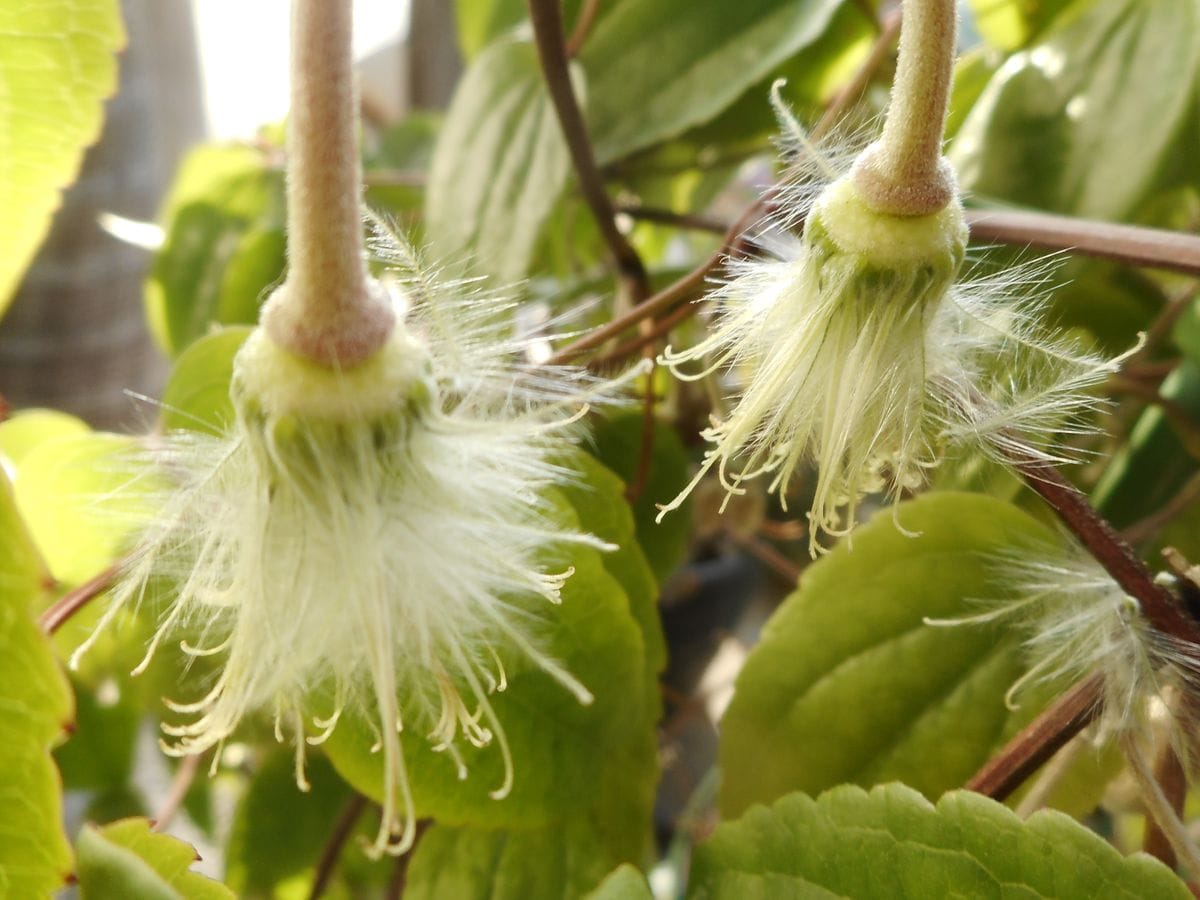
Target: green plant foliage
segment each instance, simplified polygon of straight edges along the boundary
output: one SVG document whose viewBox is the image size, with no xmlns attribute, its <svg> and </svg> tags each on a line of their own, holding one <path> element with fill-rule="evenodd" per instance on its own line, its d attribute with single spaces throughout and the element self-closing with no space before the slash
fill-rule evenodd
<svg viewBox="0 0 1200 900">
<path fill-rule="evenodd" d="M 145 900 L 231 900 L 235 895 L 221 884 L 191 871 L 191 866 L 197 859 L 194 848 L 170 836 L 153 832 L 149 820 L 131 817 L 100 827 L 86 825 L 81 832 L 77 844 L 79 889 L 83 900 L 113 900 L 118 897 Z"/>
<path fill-rule="evenodd" d="M 442 119 L 440 115 L 419 111 L 411 113 L 382 133 L 377 151 L 364 161 L 367 190 L 365 200 L 367 207 L 399 221 L 415 244 L 420 245 L 419 218 L 424 202 L 424 187 Z"/>
<path fill-rule="evenodd" d="M 0 711 L 0 845 L 0 896 L 18 898 L 42 898 L 63 885 L 71 867 L 71 849 L 63 831 L 61 785 L 49 752 L 49 746 L 59 740 L 72 717 L 72 703 L 67 681 L 55 661 L 50 645 L 32 617 L 32 603 L 42 596 L 48 574 L 21 520 L 7 478 L 0 472 Z"/>
<path fill-rule="evenodd" d="M 315 755 L 307 761 L 306 774 L 312 789 L 302 794 L 295 784 L 294 756 L 289 750 L 275 750 L 262 761 L 238 807 L 226 851 L 226 883 L 240 896 L 270 896 L 279 884 L 301 873 L 311 872 L 320 858 L 324 844 L 352 794 L 323 757 Z"/>
<path fill-rule="evenodd" d="M 769 801 L 797 789 L 814 794 L 845 781 L 868 785 L 901 778 L 931 797 L 965 782 L 1015 728 L 1016 721 L 1004 702 L 1004 693 L 1023 670 L 1019 649 L 999 628 L 974 626 L 936 627 L 924 624 L 925 617 L 952 618 L 978 611 L 970 601 L 1005 598 L 995 571 L 998 554 L 1055 543 L 1055 535 L 1025 513 L 1001 501 L 975 494 L 930 494 L 881 513 L 832 552 L 805 571 L 798 588 L 774 614 L 737 680 L 734 697 L 722 723 L 720 754 L 723 777 L 720 802 L 725 815 L 736 815 L 754 803 Z"/>
<path fill-rule="evenodd" d="M 141 698 L 129 691 L 120 689 L 115 682 L 108 684 L 104 692 L 94 692 L 83 682 L 71 679 L 76 701 L 75 722 L 69 739 L 56 749 L 54 756 L 68 789 L 104 792 L 127 788 L 132 774 L 137 732 L 143 716 Z"/>
<path fill-rule="evenodd" d="M 249 326 L 231 326 L 199 338 L 179 356 L 163 391 L 162 402 L 164 427 L 221 434 L 234 419 L 234 411 L 229 392 L 235 354 L 252 331 Z"/>
<path fill-rule="evenodd" d="M 1141 413 L 1129 436 L 1128 442 L 1114 454 L 1093 492 L 1093 501 L 1099 511 L 1119 527 L 1127 526 L 1149 514 L 1171 498 L 1188 478 L 1197 471 L 1199 447 L 1188 447 L 1163 406 L 1153 406 Z M 1183 427 L 1188 427 L 1188 420 L 1200 415 L 1200 367 L 1186 359 L 1163 380 L 1159 394 L 1171 404 L 1172 413 L 1184 415 Z"/>
<path fill-rule="evenodd" d="M 91 430 L 87 424 L 76 417 L 52 409 L 28 409 L 19 412 L 0 423 L 0 452 L 15 468 L 19 469 L 27 455 L 39 445 L 58 438 L 85 435 Z"/>
<path fill-rule="evenodd" d="M 5 312 L 20 279 L 46 234 L 61 191 L 77 177 L 85 147 L 98 139 L 103 118 L 103 100 L 113 93 L 117 84 L 116 52 L 125 44 L 118 0 L 48 0 L 40 3 L 4 3 L 0 10 L 0 161 L 0 248 L 0 316 Z"/>
<path fill-rule="evenodd" d="M 425 209 L 426 232 L 436 257 L 470 258 L 483 271 L 509 281 L 526 275 L 541 229 L 567 183 L 570 165 L 566 144 L 543 81 L 535 49 L 528 42 L 504 41 L 493 44 L 476 58 L 460 82 L 441 129 L 431 163 Z"/>
<path fill-rule="evenodd" d="M 530 829 L 498 830 L 434 827 L 423 837 L 412 862 L 406 897 L 427 900 L 451 897 L 461 900 L 560 900 L 581 896 L 597 885 L 613 865 L 612 835 L 604 835 L 591 820 L 580 816 L 561 825 Z"/>
<path fill-rule="evenodd" d="M 1058 17 L 1037 41 L 998 70 L 959 132 L 951 155 L 966 190 L 1044 209 L 1106 219 L 1126 218 L 1178 168 L 1179 158 L 1191 158 L 1193 142 L 1184 130 L 1195 114 L 1193 97 L 1200 65 L 1200 4 L 1195 0 L 1109 0 L 1077 3 Z"/>
<path fill-rule="evenodd" d="M 599 887 L 587 896 L 586 900 L 652 900 L 653 896 L 644 875 L 633 866 L 626 864 L 619 867 L 601 883 Z"/>
<path fill-rule="evenodd" d="M 822 36 L 841 0 L 748 0 L 734 4 L 720 0 L 665 0 L 653 3 L 625 2 L 599 23 L 585 45 L 580 60 L 589 78 L 588 118 L 597 157 L 606 163 L 650 146 L 713 119 L 775 67 Z M 672 40 L 664 41 L 661 36 L 669 30 Z"/>
<path fill-rule="evenodd" d="M 161 213 L 166 229 L 165 242 L 155 258 L 145 289 L 147 313 L 154 335 L 164 351 L 175 357 L 214 324 L 255 324 L 259 305 L 283 273 L 285 262 L 283 171 L 270 166 L 263 152 L 244 146 L 205 145 L 193 150 L 184 162 Z"/>
<path fill-rule="evenodd" d="M 1073 0 L 968 0 L 974 19 L 974 24 L 989 43 L 1006 51 L 1012 51 L 1026 45 L 1050 23 L 1058 13 L 1070 6 Z"/>
<path fill-rule="evenodd" d="M 117 559 L 134 524 L 143 518 L 146 502 L 137 487 L 145 487 L 153 476 L 135 463 L 133 438 L 113 434 L 94 432 L 83 435 L 63 437 L 40 444 L 25 457 L 15 484 L 16 501 L 34 539 L 56 580 L 65 585 L 79 585 L 97 575 Z"/>
<path fill-rule="evenodd" d="M 642 489 L 632 504 L 637 540 L 649 561 L 659 583 L 675 571 L 683 560 L 691 531 L 691 499 L 659 524 L 654 523 L 659 505 L 669 503 L 687 485 L 689 457 L 676 432 L 661 422 L 656 421 L 648 467 Z M 596 457 L 628 483 L 637 477 L 642 443 L 643 417 L 640 412 L 624 412 L 602 420 L 596 426 L 593 436 Z"/>
<path fill-rule="evenodd" d="M 949 897 L 1045 898 L 1090 900 L 1095 897 L 1165 900 L 1192 896 L 1186 886 L 1158 861 L 1142 854 L 1126 859 L 1102 839 L 1065 815 L 1051 811 L 1038 812 L 1023 822 L 1005 807 L 966 790 L 947 793 L 934 806 L 917 792 L 897 783 L 867 791 L 851 786 L 837 787 L 814 800 L 803 794 L 790 794 L 769 807 L 756 806 L 740 819 L 723 825 L 696 852 L 689 895 L 697 900 L 755 897 L 853 897 L 857 900 L 891 900 L 896 897 Z"/>
</svg>

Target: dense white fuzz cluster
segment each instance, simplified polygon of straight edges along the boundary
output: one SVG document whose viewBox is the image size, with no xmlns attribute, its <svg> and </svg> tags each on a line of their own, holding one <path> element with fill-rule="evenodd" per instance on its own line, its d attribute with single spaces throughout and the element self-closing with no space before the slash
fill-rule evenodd
<svg viewBox="0 0 1200 900">
<path fill-rule="evenodd" d="M 795 475 L 810 464 L 818 471 L 809 518 L 813 552 L 823 535 L 840 535 L 853 527 L 857 503 L 866 494 L 883 491 L 893 500 L 902 490 L 919 486 L 949 444 L 972 444 L 994 454 L 1016 449 L 1051 461 L 1058 456 L 1047 441 L 1055 432 L 1083 427 L 1079 417 L 1096 403 L 1086 392 L 1118 365 L 1081 351 L 1067 341 L 1049 336 L 1042 323 L 1044 298 L 1038 291 L 1046 267 L 1030 266 L 959 278 L 968 235 L 958 200 L 932 215 L 903 217 L 874 212 L 861 200 L 843 159 L 825 156 L 809 143 L 789 115 L 781 121 L 792 133 L 786 145 L 797 156 L 790 183 L 779 192 L 778 232 L 804 220 L 802 241 L 779 236 L 777 257 L 730 263 L 732 278 L 714 293 L 720 316 L 712 334 L 686 350 L 668 348 L 661 359 L 682 379 L 699 379 L 726 368 L 743 384 L 732 411 L 703 433 L 712 444 L 694 481 L 663 513 L 677 506 L 709 470 L 716 469 L 728 493 L 742 493 L 744 480 L 770 475 L 769 489 L 785 501 Z"/>
<path fill-rule="evenodd" d="M 416 728 L 466 776 L 459 746 L 495 744 L 504 759 L 504 781 L 488 787 L 497 798 L 510 791 L 514 763 L 488 696 L 507 687 L 503 659 L 537 665 L 586 704 L 590 691 L 540 648 L 539 635 L 571 569 L 547 563 L 548 549 L 573 542 L 605 546 L 588 535 L 562 529 L 541 490 L 570 474 L 554 462 L 598 385 L 566 371 L 522 368 L 523 341 L 505 338 L 506 304 L 456 285 L 420 273 L 408 248 L 384 235 L 383 248 L 401 267 L 401 291 L 408 303 L 391 342 L 371 360 L 344 372 L 326 369 L 284 351 L 261 329 L 252 334 L 236 360 L 233 389 L 237 419 L 223 436 L 171 433 L 155 456 L 174 486 L 121 576 L 102 627 L 122 608 L 150 601 L 150 585 L 166 578 L 175 587 L 142 667 L 162 641 L 181 639 L 191 656 L 221 654 L 224 666 L 204 697 L 170 706 L 192 721 L 167 729 L 169 753 L 193 754 L 221 744 L 248 714 L 266 710 L 297 744 L 297 781 L 303 786 L 303 746 L 324 740 L 347 708 L 374 725 L 385 775 L 382 829 L 373 849 L 400 853 L 413 843 L 414 810 L 398 733 Z"/>
<path fill-rule="evenodd" d="M 1185 687 L 1194 691 L 1200 684 L 1200 657 L 1193 646 L 1156 630 L 1142 615 L 1139 603 L 1122 589 L 1095 559 L 1077 547 L 1072 552 L 1038 545 L 995 562 L 996 578 L 1012 599 L 1001 601 L 978 601 L 987 607 L 977 615 L 947 620 L 930 620 L 929 625 L 961 625 L 1003 622 L 1026 636 L 1023 643 L 1029 663 L 1025 674 L 1011 686 L 1005 701 L 1015 708 L 1023 690 L 1046 684 L 1070 684 L 1096 671 L 1103 675 L 1103 716 L 1100 727 L 1105 737 L 1142 734 L 1153 712 L 1177 708 Z M 1177 749 L 1187 755 L 1187 741 L 1179 741 Z"/>
</svg>

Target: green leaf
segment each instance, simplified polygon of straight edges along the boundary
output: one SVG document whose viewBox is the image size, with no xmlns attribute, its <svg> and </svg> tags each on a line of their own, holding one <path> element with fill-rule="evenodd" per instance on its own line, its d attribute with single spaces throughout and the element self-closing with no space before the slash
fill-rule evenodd
<svg viewBox="0 0 1200 900">
<path fill-rule="evenodd" d="M 842 782 L 868 785 L 901 778 L 932 797 L 963 783 L 1017 725 L 1003 695 L 1023 670 L 1019 649 L 998 627 L 924 625 L 925 617 L 950 618 L 978 612 L 971 600 L 1004 599 L 1004 589 L 995 576 L 996 555 L 1037 544 L 1054 546 L 1055 534 L 1016 507 L 982 495 L 941 493 L 927 495 L 879 514 L 804 573 L 798 588 L 774 613 L 740 675 L 722 726 L 720 758 L 723 775 L 720 807 L 727 816 L 797 789 L 815 793 Z"/>
<path fill-rule="evenodd" d="M 1158 861 L 1141 854 L 1126 859 L 1101 838 L 1067 816 L 1053 811 L 1038 812 L 1023 822 L 1003 805 L 964 790 L 947 793 L 934 806 L 917 792 L 897 783 L 867 791 L 851 786 L 836 787 L 815 800 L 803 794 L 791 794 L 769 807 L 755 807 L 739 820 L 719 826 L 711 839 L 696 849 L 689 895 L 697 900 L 743 900 L 748 897 L 855 898 L 859 900 L 926 897 L 1051 898 L 1055 900 L 1141 898 L 1148 900 L 1185 900 L 1192 895 L 1185 885 Z"/>
<path fill-rule="evenodd" d="M 46 0 L 36 3 L 6 3 L 0 6 L 0 143 L 0 248 L 0 316 L 5 311 L 23 274 L 46 233 L 64 187 L 76 179 L 85 147 L 97 140 L 103 119 L 103 102 L 117 87 L 116 53 L 126 41 L 117 0 Z"/>
<path fill-rule="evenodd" d="M 991 44 L 1006 51 L 1012 51 L 1024 46 L 1048 25 L 1056 15 L 1071 4 L 1073 0 L 968 0 L 974 18 L 974 22 L 981 35 Z"/>
<path fill-rule="evenodd" d="M 272 285 L 281 279 L 285 264 L 283 173 L 268 166 L 264 154 L 253 148 L 213 145 L 197 148 L 185 159 L 163 209 L 166 239 L 156 257 L 146 284 L 147 314 L 154 333 L 164 351 L 175 356 L 215 324 L 255 324 L 258 307 Z"/>
<path fill-rule="evenodd" d="M 951 152 L 965 190 L 1039 208 L 1099 218 L 1128 218 L 1177 165 L 1176 157 L 1193 153 L 1182 131 L 1192 115 L 1193 94 L 1200 65 L 1200 4 L 1195 0 L 1108 0 L 1096 3 L 1079 3 L 1057 18 L 1035 45 L 1013 57 L 997 71 L 959 133 Z"/>
<path fill-rule="evenodd" d="M 163 391 L 162 401 L 164 426 L 169 429 L 184 429 L 221 435 L 233 421 L 234 411 L 229 391 L 235 355 L 253 329 L 248 326 L 230 326 L 198 339 L 179 356 Z"/>
<path fill-rule="evenodd" d="M 56 749 L 54 756 L 68 789 L 115 792 L 127 786 L 132 772 L 137 734 L 143 715 L 139 697 L 114 680 L 107 681 L 102 688 L 94 691 L 79 679 L 71 679 L 76 700 L 75 723 L 69 739 Z"/>
<path fill-rule="evenodd" d="M 457 829 L 436 825 L 423 836 L 412 861 L 405 897 L 414 900 L 439 900 L 444 897 L 459 900 L 565 900 L 582 896 L 598 884 L 620 859 L 613 859 L 612 849 L 587 820 L 580 818 L 560 826 L 513 830 Z"/>
<path fill-rule="evenodd" d="M 601 555 L 605 570 L 618 581 L 629 599 L 631 612 L 638 623 L 645 643 L 648 700 L 656 719 L 660 712 L 657 676 L 665 669 L 667 650 L 658 609 L 658 585 L 639 540 L 635 539 L 635 517 L 623 496 L 624 485 L 615 473 L 588 454 L 575 451 L 566 462 L 566 466 L 580 477 L 559 485 L 558 489 L 571 505 L 581 523 L 585 523 L 589 532 L 614 548 Z"/>
<path fill-rule="evenodd" d="M 302 794 L 296 786 L 294 775 L 294 754 L 286 750 L 271 752 L 255 774 L 237 809 L 227 847 L 227 884 L 241 896 L 272 895 L 272 890 L 285 879 L 314 868 L 344 807 L 352 794 L 323 757 L 314 755 L 307 760 L 306 773 L 311 790 Z"/>
<path fill-rule="evenodd" d="M 384 132 L 377 152 L 365 162 L 366 202 L 368 206 L 404 223 L 411 239 L 418 245 L 424 241 L 416 232 L 419 218 L 424 202 L 424 182 L 427 177 L 442 117 L 428 112 L 413 112 Z M 397 181 L 396 174 L 403 176 Z"/>
<path fill-rule="evenodd" d="M 676 431 L 656 420 L 648 469 L 641 492 L 632 505 L 637 539 L 660 584 L 684 562 L 691 530 L 691 498 L 658 525 L 655 521 L 659 505 L 670 503 L 687 484 L 691 460 Z M 641 455 L 643 417 L 640 412 L 624 412 L 597 423 L 593 437 L 596 457 L 628 483 L 636 477 Z"/>
<path fill-rule="evenodd" d="M 816 41 L 826 29 L 842 0 L 745 0 L 735 3 L 724 0 L 665 0 L 656 3 L 622 2 L 596 26 L 579 56 L 589 80 L 588 119 L 597 157 L 605 164 L 681 133 L 714 118 L 785 60 Z"/>
<path fill-rule="evenodd" d="M 84 421 L 74 416 L 51 409 L 28 409 L 19 412 L 0 423 L 0 452 L 18 470 L 29 453 L 39 445 L 58 438 L 88 434 L 91 429 Z"/>
<path fill-rule="evenodd" d="M 152 832 L 148 819 L 130 818 L 99 827 L 85 825 L 77 842 L 79 887 L 82 900 L 112 900 L 116 898 L 136 898 L 140 900 L 232 900 L 234 894 L 224 885 L 191 871 L 190 866 L 198 859 L 192 847 L 168 835 Z"/>
<path fill-rule="evenodd" d="M 43 633 L 32 618 L 31 605 L 43 593 L 45 574 L 39 557 L 21 521 L 6 477 L 0 472 L 0 712 L 0 826 L 0 896 L 18 898 L 46 897 L 63 885 L 71 866 L 70 846 L 63 831 L 61 784 L 47 749 L 59 739 L 72 715 L 72 702 L 67 682 Z"/>
<path fill-rule="evenodd" d="M 469 60 L 476 56 L 485 46 L 523 20 L 527 12 L 525 0 L 456 0 L 455 7 L 460 49 L 464 58 Z"/>
<path fill-rule="evenodd" d="M 78 585 L 97 575 L 117 559 L 132 528 L 146 517 L 147 505 L 138 489 L 145 486 L 148 475 L 140 471 L 132 455 L 136 444 L 135 439 L 119 435 L 98 432 L 62 438 L 38 445 L 24 460 L 15 483 L 16 502 L 55 578 L 65 585 Z"/>
<path fill-rule="evenodd" d="M 586 900 L 653 900 L 653 895 L 643 873 L 633 866 L 626 864 L 617 868 L 611 875 L 606 878 L 596 890 L 587 895 Z"/>
<path fill-rule="evenodd" d="M 543 80 L 534 47 L 527 42 L 504 41 L 491 46 L 471 64 L 458 86 L 437 141 L 427 185 L 425 216 L 428 238 L 435 255 L 446 258 L 469 257 L 483 271 L 509 281 L 525 276 L 543 225 L 565 187 L 570 169 L 569 154 Z"/>
<path fill-rule="evenodd" d="M 1197 470 L 1196 448 L 1187 447 L 1161 405 L 1148 407 L 1138 418 L 1125 445 L 1113 455 L 1093 491 L 1092 500 L 1098 511 L 1117 527 L 1125 527 L 1161 508 Z M 1159 393 L 1173 408 L 1194 421 L 1200 414 L 1200 367 L 1185 358 L 1163 381 Z"/>
</svg>

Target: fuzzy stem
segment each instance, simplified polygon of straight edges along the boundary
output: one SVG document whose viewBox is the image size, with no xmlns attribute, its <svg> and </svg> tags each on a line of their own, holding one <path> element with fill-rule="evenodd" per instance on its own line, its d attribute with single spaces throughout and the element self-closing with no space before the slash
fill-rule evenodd
<svg viewBox="0 0 1200 900">
<path fill-rule="evenodd" d="M 956 13 L 954 0 L 903 0 L 898 66 L 883 135 L 858 158 L 851 177 L 864 201 L 878 212 L 901 216 L 917 216 L 937 213 L 953 199 L 955 192 L 953 172 L 941 153 L 956 49 Z"/>
<path fill-rule="evenodd" d="M 367 359 L 389 339 L 395 317 L 381 288 L 368 277 L 363 250 L 361 203 L 362 178 L 357 143 L 357 107 L 352 66 L 352 0 L 294 0 L 292 17 L 291 108 L 288 139 L 288 274 L 285 282 L 272 296 L 262 311 L 262 323 L 273 341 L 301 356 L 330 367 L 349 368 Z"/>
</svg>

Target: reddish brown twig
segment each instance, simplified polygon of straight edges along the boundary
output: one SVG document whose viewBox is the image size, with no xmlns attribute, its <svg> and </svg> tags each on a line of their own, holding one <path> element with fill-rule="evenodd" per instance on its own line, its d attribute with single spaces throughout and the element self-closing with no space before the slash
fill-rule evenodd
<svg viewBox="0 0 1200 900">
<path fill-rule="evenodd" d="M 53 634 L 68 620 L 93 599 L 110 587 L 120 569 L 122 562 L 118 562 L 78 587 L 68 592 L 40 615 L 38 624 L 46 634 Z"/>
<path fill-rule="evenodd" d="M 634 303 L 640 302 L 649 294 L 647 273 L 638 254 L 617 227 L 613 205 L 605 189 L 603 178 L 595 159 L 587 128 L 571 82 L 569 56 L 563 34 L 563 20 L 560 0 L 528 0 L 528 7 L 543 75 L 565 139 L 580 186 L 581 192 L 591 211 L 604 241 L 616 265 L 621 282 Z"/>
<path fill-rule="evenodd" d="M 1099 712 L 1103 685 L 1102 676 L 1096 674 L 1076 685 L 1040 714 L 977 772 L 964 786 L 968 789 L 982 794 L 1002 802 L 1069 741 L 1091 722 Z"/>
<path fill-rule="evenodd" d="M 317 864 L 308 900 L 318 900 L 323 896 L 329 885 L 344 848 L 360 818 L 367 808 L 369 802 L 365 796 L 355 793 L 347 803 L 338 819 L 335 823 Z"/>
</svg>

